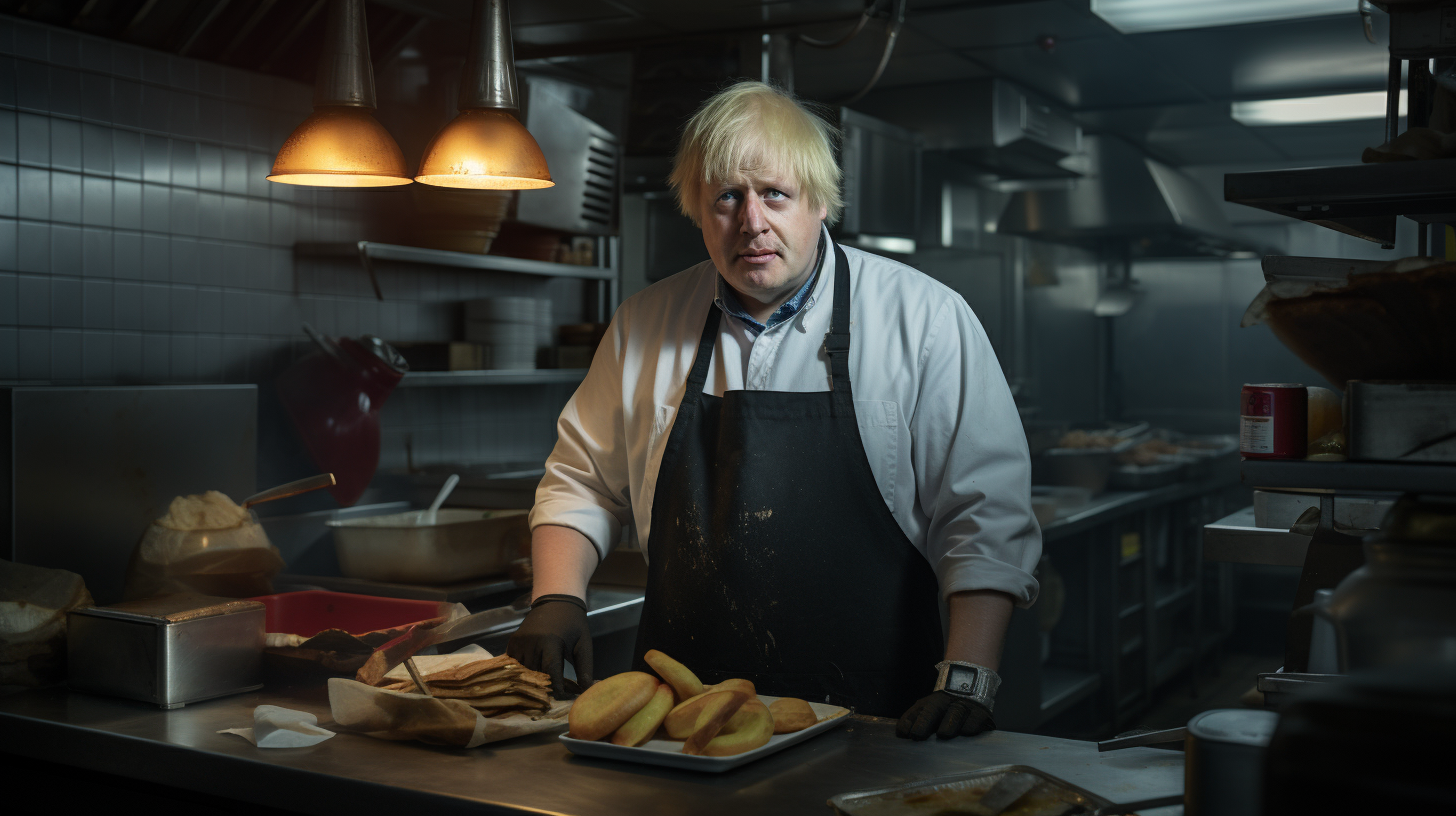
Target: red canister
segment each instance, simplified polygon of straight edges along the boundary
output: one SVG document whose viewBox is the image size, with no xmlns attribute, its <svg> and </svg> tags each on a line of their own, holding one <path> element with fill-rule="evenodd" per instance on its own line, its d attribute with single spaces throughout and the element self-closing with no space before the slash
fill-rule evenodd
<svg viewBox="0 0 1456 816">
<path fill-rule="evenodd" d="M 1272 384 L 1245 384 L 1241 392 L 1240 449 L 1243 457 L 1253 459 L 1304 459 L 1307 449 L 1308 395 L 1305 386 L 1298 384 L 1276 383 Z"/>
</svg>

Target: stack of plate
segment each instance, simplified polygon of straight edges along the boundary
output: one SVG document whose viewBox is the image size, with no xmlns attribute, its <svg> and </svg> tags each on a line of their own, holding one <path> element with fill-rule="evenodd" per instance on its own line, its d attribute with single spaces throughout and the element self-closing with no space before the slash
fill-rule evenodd
<svg viewBox="0 0 1456 816">
<path fill-rule="evenodd" d="M 483 346 L 483 361 L 486 369 L 535 369 L 541 308 L 539 299 L 524 297 L 496 297 L 467 301 L 465 305 L 465 335 L 467 340 Z M 550 302 L 546 300 L 548 315 Z"/>
</svg>

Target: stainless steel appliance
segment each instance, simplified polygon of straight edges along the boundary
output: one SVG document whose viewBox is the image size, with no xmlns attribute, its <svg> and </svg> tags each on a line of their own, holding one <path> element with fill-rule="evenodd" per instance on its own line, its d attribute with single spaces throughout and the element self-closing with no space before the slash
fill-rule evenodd
<svg viewBox="0 0 1456 816">
<path fill-rule="evenodd" d="M 843 185 L 844 209 L 839 228 L 846 236 L 891 236 L 912 237 L 916 234 L 918 221 L 920 170 L 920 137 L 916 133 L 843 107 L 840 111 L 840 124 L 843 134 L 840 162 L 844 174 Z"/>
<path fill-rule="evenodd" d="M 261 657 L 265 640 L 265 606 L 260 602 L 191 595 L 172 596 L 76 610 L 68 614 L 68 685 L 73 689 L 154 703 L 164 709 L 174 709 L 190 703 L 261 688 Z"/>
<path fill-rule="evenodd" d="M 518 221 L 577 234 L 616 235 L 618 228 L 621 150 L 619 141 L 610 131 L 569 107 L 539 83 L 528 86 L 526 123 L 547 159 L 555 186 L 548 189 L 530 191 L 517 197 L 516 217 Z"/>
</svg>

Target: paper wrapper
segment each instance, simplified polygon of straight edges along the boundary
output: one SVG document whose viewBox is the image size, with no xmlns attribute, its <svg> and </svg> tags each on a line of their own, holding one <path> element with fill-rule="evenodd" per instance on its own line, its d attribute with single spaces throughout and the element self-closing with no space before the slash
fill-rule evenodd
<svg viewBox="0 0 1456 816">
<path fill-rule="evenodd" d="M 513 713 L 497 717 L 486 717 L 460 699 L 438 699 L 419 694 L 398 692 L 372 687 L 350 679 L 334 677 L 327 682 L 333 719 L 342 728 L 377 738 L 393 740 L 416 740 L 432 744 L 470 748 L 515 737 L 566 727 L 571 701 L 556 702 L 547 712 Z"/>
</svg>

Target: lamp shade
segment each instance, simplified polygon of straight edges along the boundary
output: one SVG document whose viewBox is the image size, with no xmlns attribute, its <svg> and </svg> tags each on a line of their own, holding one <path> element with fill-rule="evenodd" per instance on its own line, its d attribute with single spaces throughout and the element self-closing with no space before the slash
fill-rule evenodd
<svg viewBox="0 0 1456 816">
<path fill-rule="evenodd" d="M 486 189 L 539 189 L 553 186 L 546 159 L 536 141 L 511 112 L 499 109 L 465 109 L 435 136 L 425 151 L 416 181 L 438 186 Z"/>
<path fill-rule="evenodd" d="M 372 187 L 410 184 L 411 180 L 402 152 L 394 140 L 367 108 L 351 106 L 319 106 L 287 139 L 277 155 L 269 180 L 297 185 L 339 187 Z"/>
</svg>

